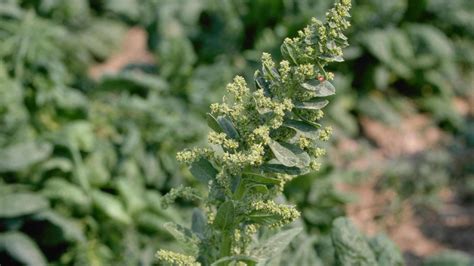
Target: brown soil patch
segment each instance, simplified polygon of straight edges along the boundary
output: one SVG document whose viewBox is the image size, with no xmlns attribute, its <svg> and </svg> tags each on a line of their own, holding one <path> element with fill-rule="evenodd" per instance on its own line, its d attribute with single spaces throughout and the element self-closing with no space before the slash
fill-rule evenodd
<svg viewBox="0 0 474 266">
<path fill-rule="evenodd" d="M 116 73 L 128 64 L 133 63 L 153 63 L 154 59 L 153 55 L 147 49 L 147 33 L 143 29 L 136 27 L 129 29 L 125 36 L 120 50 L 113 55 L 106 61 L 104 63 L 93 66 L 89 71 L 90 76 L 95 79 L 99 79 L 103 74 L 110 73 Z"/>
<path fill-rule="evenodd" d="M 368 175 L 364 182 L 359 184 L 340 184 L 339 189 L 358 195 L 357 201 L 347 206 L 347 214 L 362 231 L 370 236 L 380 232 L 387 232 L 402 251 L 408 254 L 408 264 L 413 265 L 419 264 L 416 258 L 428 256 L 445 249 L 453 249 L 462 250 L 474 255 L 474 207 L 467 208 L 459 203 L 452 192 L 447 189 L 441 193 L 442 204 L 437 212 L 426 212 L 420 213 L 407 203 L 402 204 L 401 211 L 394 213 L 389 207 L 394 198 L 394 192 L 387 191 L 381 192 L 376 187 L 378 178 L 382 173 L 377 170 L 377 165 L 384 165 L 392 159 L 425 151 L 438 145 L 444 138 L 443 134 L 425 115 L 414 115 L 403 120 L 398 127 L 393 127 L 368 118 L 361 118 L 361 124 L 365 135 L 377 145 L 378 149 L 372 149 L 359 156 L 354 160 L 340 164 L 347 169 L 356 169 Z M 350 153 L 356 153 L 359 147 L 357 141 L 351 140 L 340 140 L 338 150 L 345 154 Z M 456 105 L 465 113 L 469 113 L 471 107 L 467 100 L 459 100 Z"/>
<path fill-rule="evenodd" d="M 361 185 L 349 186 L 342 187 L 344 191 L 349 191 L 358 195 L 358 200 L 347 207 L 347 213 L 360 230 L 370 236 L 374 235 L 380 232 L 387 232 L 392 240 L 398 245 L 403 252 L 409 252 L 417 256 L 422 257 L 433 254 L 445 248 L 443 244 L 427 237 L 421 229 L 423 222 L 420 218 L 415 215 L 413 209 L 408 205 L 404 205 L 400 213 L 392 213 L 387 209 L 394 195 L 389 192 L 381 193 L 375 189 L 375 182 L 372 181 Z"/>
<path fill-rule="evenodd" d="M 368 118 L 362 118 L 361 122 L 364 132 L 369 139 L 373 140 L 384 154 L 391 157 L 395 157 L 405 154 L 413 154 L 425 150 L 429 147 L 435 146 L 442 138 L 443 134 L 438 128 L 434 127 L 428 117 L 418 114 L 406 118 L 396 127 L 392 127 Z"/>
</svg>

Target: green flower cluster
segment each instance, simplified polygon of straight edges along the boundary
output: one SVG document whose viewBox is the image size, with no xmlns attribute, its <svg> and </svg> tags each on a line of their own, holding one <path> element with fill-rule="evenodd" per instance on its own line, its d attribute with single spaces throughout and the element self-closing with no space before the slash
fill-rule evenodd
<svg viewBox="0 0 474 266">
<path fill-rule="evenodd" d="M 326 154 L 320 143 L 328 140 L 333 130 L 329 127 L 324 127 L 317 122 L 324 116 L 322 110 L 329 102 L 323 98 L 335 94 L 335 88 L 330 82 L 334 75 L 323 68 L 329 63 L 342 61 L 342 49 L 348 45 L 347 39 L 342 32 L 351 24 L 345 19 L 349 16 L 350 0 L 340 0 L 327 14 L 325 23 L 315 19 L 303 30 L 298 33 L 298 37 L 285 39 L 281 49 L 284 60 L 277 64 L 268 53 L 263 53 L 261 70 L 256 70 L 254 78 L 256 88 L 251 88 L 243 77 L 237 76 L 227 87 L 227 94 L 220 103 L 211 104 L 211 111 L 207 116 L 209 126 L 212 130 L 207 137 L 211 148 L 196 148 L 179 152 L 176 159 L 190 166 L 191 173 L 209 186 L 209 196 L 202 201 L 206 208 L 204 230 L 193 232 L 200 235 L 203 243 L 215 243 L 205 247 L 197 247 L 200 261 L 206 265 L 225 257 L 249 254 L 248 245 L 252 240 L 256 231 L 262 226 L 279 227 L 292 222 L 299 217 L 299 212 L 292 206 L 277 203 L 273 200 L 281 194 L 284 184 L 296 176 L 317 170 L 321 167 L 317 159 Z M 167 205 L 179 195 L 179 190 L 174 190 L 164 199 Z M 183 196 L 189 198 L 190 191 L 183 190 Z"/>
<path fill-rule="evenodd" d="M 166 264 L 180 266 L 197 266 L 202 265 L 198 262 L 196 262 L 195 258 L 191 256 L 189 256 L 174 252 L 165 250 L 161 250 L 157 252 L 157 258 L 161 261 Z"/>
</svg>

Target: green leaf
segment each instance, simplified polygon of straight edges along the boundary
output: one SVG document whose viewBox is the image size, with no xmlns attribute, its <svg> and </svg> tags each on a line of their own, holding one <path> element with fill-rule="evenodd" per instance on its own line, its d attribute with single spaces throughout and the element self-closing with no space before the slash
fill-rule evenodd
<svg viewBox="0 0 474 266">
<path fill-rule="evenodd" d="M 269 225 L 274 224 L 281 220 L 281 216 L 274 214 L 262 211 L 255 211 L 245 217 L 245 218 L 254 223 L 256 223 L 264 225 Z"/>
<path fill-rule="evenodd" d="M 288 120 L 283 123 L 283 126 L 293 129 L 301 135 L 307 138 L 313 139 L 317 139 L 318 137 L 318 128 L 314 125 L 304 121 L 296 120 Z"/>
<path fill-rule="evenodd" d="M 373 238 L 369 240 L 369 244 L 376 257 L 378 265 L 402 266 L 405 265 L 403 257 L 400 251 L 396 245 L 386 236 L 382 234 L 380 234 Z"/>
<path fill-rule="evenodd" d="M 84 192 L 80 187 L 63 179 L 59 178 L 51 178 L 46 181 L 45 186 L 42 193 L 47 197 L 51 199 L 55 199 L 59 200 L 64 203 L 73 205 L 73 207 L 78 208 L 82 210 L 86 210 L 90 207 L 91 201 L 90 199 Z"/>
<path fill-rule="evenodd" d="M 452 250 L 446 250 L 434 255 L 430 256 L 423 262 L 423 266 L 470 266 L 474 265 L 474 257 L 469 256 L 469 254 L 463 252 Z"/>
<path fill-rule="evenodd" d="M 67 144 L 80 150 L 81 151 L 85 151 L 90 152 L 95 148 L 96 144 L 96 138 L 93 126 L 91 122 L 87 121 L 83 121 L 79 120 L 68 124 L 65 130 L 67 137 Z M 58 139 L 58 141 L 65 141 L 62 139 Z"/>
<path fill-rule="evenodd" d="M 49 204 L 47 200 L 42 196 L 40 194 L 24 192 L 21 192 L 13 194 L 6 194 L 0 195 L 0 218 L 11 218 L 26 215 L 32 214 L 43 210 L 48 208 Z"/>
<path fill-rule="evenodd" d="M 294 167 L 292 166 L 300 167 L 304 167 L 308 165 L 310 160 L 309 155 L 301 149 L 295 145 L 287 143 L 279 143 L 275 141 L 270 141 L 269 146 L 278 161 L 284 165 L 288 167 Z"/>
<path fill-rule="evenodd" d="M 199 240 L 198 236 L 194 234 L 191 230 L 180 225 L 170 222 L 164 224 L 164 226 L 170 234 L 172 234 L 175 239 L 179 241 L 187 252 L 193 254 L 197 254 L 199 247 L 198 249 Z"/>
<path fill-rule="evenodd" d="M 328 62 L 342 62 L 344 61 L 343 57 L 338 55 L 336 56 L 327 56 L 321 55 L 323 56 L 319 56 L 317 57 Z"/>
<path fill-rule="evenodd" d="M 254 75 L 254 79 L 256 84 L 256 87 L 261 89 L 263 90 L 265 95 L 268 96 L 270 95 L 270 85 L 263 77 L 260 71 L 258 70 L 257 70 Z"/>
<path fill-rule="evenodd" d="M 259 169 L 264 172 L 277 173 L 287 174 L 292 175 L 301 175 L 307 173 L 307 170 L 299 168 L 300 167 L 288 167 L 284 165 L 275 163 L 268 163 L 260 166 Z"/>
<path fill-rule="evenodd" d="M 285 143 L 281 143 L 281 145 L 291 151 L 297 156 L 299 160 L 296 166 L 302 168 L 306 167 L 308 166 L 310 162 L 310 158 L 308 154 L 298 146 L 293 144 Z"/>
<path fill-rule="evenodd" d="M 14 259 L 22 264 L 27 265 L 35 265 L 39 266 L 46 265 L 47 261 L 35 242 L 26 235 L 20 232 L 7 232 L 5 233 L 0 233 L 0 251 L 4 251 L 10 255 Z"/>
<path fill-rule="evenodd" d="M 298 109 L 317 110 L 324 108 L 329 102 L 328 100 L 320 100 L 316 98 L 313 99 L 305 102 L 295 102 L 294 107 Z"/>
<path fill-rule="evenodd" d="M 167 90 L 169 86 L 165 80 L 158 76 L 149 74 L 143 72 L 135 71 L 125 71 L 115 74 L 107 74 L 101 77 L 99 85 L 101 90 L 126 90 L 132 93 L 144 94 L 148 91 L 155 91 L 159 92 Z"/>
<path fill-rule="evenodd" d="M 257 265 L 255 264 L 259 261 L 257 259 L 249 256 L 243 255 L 235 255 L 237 256 L 232 256 L 224 257 L 212 263 L 211 266 L 228 265 L 229 265 L 230 262 L 244 262 L 246 266 L 247 265 L 250 266 Z"/>
<path fill-rule="evenodd" d="M 207 220 L 204 214 L 200 209 L 196 208 L 193 209 L 192 218 L 192 222 L 191 229 L 199 238 L 203 239 L 204 237 L 207 226 Z"/>
<path fill-rule="evenodd" d="M 158 234 L 156 233 L 162 234 L 167 232 L 164 229 L 164 224 L 169 221 L 169 218 L 164 218 L 164 217 L 151 212 L 141 212 L 137 214 L 135 218 L 136 224 L 140 230 L 142 230 L 147 233 Z"/>
<path fill-rule="evenodd" d="M 20 143 L 9 146 L 0 150 L 0 172 L 17 171 L 24 169 L 44 160 L 49 157 L 52 151 L 52 146 L 47 143 L 26 142 Z"/>
<path fill-rule="evenodd" d="M 254 173 L 244 173 L 243 176 L 248 182 L 257 183 L 267 185 L 277 185 L 281 183 L 281 182 L 279 179 L 268 177 Z"/>
<path fill-rule="evenodd" d="M 33 219 L 35 220 L 46 221 L 57 227 L 62 233 L 62 237 L 66 240 L 72 242 L 85 242 L 85 237 L 78 223 L 71 219 L 51 210 L 48 210 L 34 215 Z M 49 236 L 44 236 L 47 237 Z"/>
<path fill-rule="evenodd" d="M 219 116 L 217 119 L 218 124 L 219 124 L 225 134 L 226 133 L 230 138 L 234 139 L 238 139 L 239 137 L 239 135 L 232 122 L 229 118 L 223 116 Z"/>
<path fill-rule="evenodd" d="M 279 265 L 292 266 L 310 265 L 313 266 L 323 266 L 325 265 L 321 260 L 318 255 L 319 251 L 315 250 L 315 244 L 320 241 L 319 235 L 311 235 L 302 233 L 296 236 L 294 240 L 291 243 L 291 251 L 286 250 L 278 257 L 273 260 L 278 259 Z"/>
<path fill-rule="evenodd" d="M 276 159 L 285 166 L 292 167 L 297 165 L 299 161 L 299 157 L 295 155 L 292 150 L 291 150 L 279 143 L 275 141 L 270 141 L 269 146 L 273 153 Z"/>
<path fill-rule="evenodd" d="M 266 185 L 273 185 L 280 184 L 281 181 L 279 179 L 268 177 L 254 173 L 243 173 L 243 177 L 240 181 L 234 194 L 234 199 L 241 199 L 245 195 L 249 193 L 262 193 L 264 194 L 268 192 Z"/>
<path fill-rule="evenodd" d="M 136 213 L 142 210 L 146 207 L 146 203 L 143 197 L 143 185 L 141 182 L 134 180 L 130 178 L 121 177 L 117 181 L 116 185 L 119 193 L 126 204 L 128 213 Z"/>
<path fill-rule="evenodd" d="M 301 84 L 302 87 L 307 90 L 315 92 L 317 97 L 324 97 L 332 95 L 334 95 L 336 91 L 335 87 L 328 81 L 319 82 L 318 80 L 310 80 L 306 82 Z"/>
<path fill-rule="evenodd" d="M 290 44 L 286 43 L 283 43 L 280 47 L 281 53 L 284 59 L 285 59 L 291 62 L 296 65 L 298 65 L 295 48 Z"/>
<path fill-rule="evenodd" d="M 247 184 L 247 188 L 253 195 L 254 193 L 267 194 L 269 192 L 267 187 L 265 185 L 261 184 L 249 184 L 248 186 Z"/>
<path fill-rule="evenodd" d="M 124 207 L 122 203 L 115 197 L 107 193 L 100 191 L 93 191 L 91 195 L 94 203 L 96 207 L 106 215 L 112 219 L 118 222 L 125 224 L 131 224 L 131 219 L 127 212 L 126 212 Z"/>
<path fill-rule="evenodd" d="M 232 201 L 226 201 L 220 206 L 218 210 L 214 221 L 213 224 L 217 229 L 222 230 L 227 230 L 231 229 L 234 222 L 235 216 L 235 212 L 234 205 Z"/>
<path fill-rule="evenodd" d="M 293 228 L 287 230 L 281 231 L 276 234 L 268 239 L 264 242 L 256 246 L 251 252 L 251 256 L 259 259 L 259 265 L 266 265 L 266 262 L 273 257 L 277 256 L 282 253 L 284 249 L 288 246 L 295 236 L 296 237 L 302 230 L 302 228 Z"/>
<path fill-rule="evenodd" d="M 190 171 L 197 179 L 205 184 L 207 184 L 210 180 L 214 180 L 218 172 L 207 159 L 202 158 L 192 163 L 190 167 Z"/>
<path fill-rule="evenodd" d="M 275 67 L 270 66 L 266 64 L 263 64 L 262 69 L 263 77 L 264 75 L 265 79 L 274 83 L 278 82 L 280 79 L 280 75 Z"/>
<path fill-rule="evenodd" d="M 223 132 L 223 131 L 219 124 L 217 120 L 212 114 L 208 113 L 206 115 L 206 120 L 209 127 L 216 132 L 219 133 Z"/>
<path fill-rule="evenodd" d="M 331 234 L 332 239 L 336 252 L 336 257 L 339 265 L 376 266 L 378 265 L 376 261 L 375 256 L 364 237 L 352 223 L 346 217 L 339 217 L 333 221 L 333 228 Z"/>
</svg>

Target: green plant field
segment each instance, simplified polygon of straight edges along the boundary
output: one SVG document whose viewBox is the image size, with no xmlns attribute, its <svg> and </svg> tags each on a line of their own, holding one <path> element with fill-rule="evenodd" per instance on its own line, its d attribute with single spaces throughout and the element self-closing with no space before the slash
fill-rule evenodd
<svg viewBox="0 0 474 266">
<path fill-rule="evenodd" d="M 0 265 L 474 265 L 474 12 L 472 0 L 317 0 L 6 0 L 0 1 Z M 413 226 L 419 237 L 407 241 L 402 228 Z"/>
</svg>

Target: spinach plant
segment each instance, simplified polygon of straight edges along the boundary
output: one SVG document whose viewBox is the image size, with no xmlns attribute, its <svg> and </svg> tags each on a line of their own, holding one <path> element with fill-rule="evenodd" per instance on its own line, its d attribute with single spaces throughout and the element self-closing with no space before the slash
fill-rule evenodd
<svg viewBox="0 0 474 266">
<path fill-rule="evenodd" d="M 317 123 L 323 116 L 322 110 L 329 102 L 323 98 L 335 94 L 335 89 L 331 82 L 335 75 L 325 70 L 326 64 L 342 61 L 342 49 L 349 45 L 343 32 L 351 25 L 347 19 L 351 5 L 350 0 L 340 0 L 327 12 L 325 23 L 315 19 L 294 38 L 286 38 L 281 47 L 283 60 L 276 64 L 270 54 L 264 53 L 262 57 L 262 67 L 254 74 L 255 89 L 251 90 L 243 77 L 237 76 L 227 87 L 227 94 L 220 103 L 213 103 L 207 119 L 211 131 L 207 137 L 211 147 L 190 149 L 178 153 L 177 159 L 189 165 L 191 173 L 198 179 L 208 185 L 209 191 L 205 197 L 190 187 L 179 187 L 171 190 L 163 199 L 163 205 L 167 206 L 178 197 L 203 202 L 203 211 L 194 211 L 191 230 L 172 223 L 167 226 L 185 246 L 185 254 L 164 250 L 158 251 L 157 255 L 160 261 L 175 265 L 211 265 L 226 265 L 232 262 L 244 262 L 248 264 L 265 263 L 282 250 L 300 230 L 296 228 L 280 232 L 265 242 L 255 244 L 253 240 L 258 230 L 265 227 L 279 228 L 292 222 L 300 216 L 299 212 L 292 206 L 281 203 L 276 199 L 281 194 L 284 184 L 295 177 L 319 169 L 320 165 L 318 160 L 325 152 L 320 143 L 328 140 L 332 130 Z"/>
</svg>

